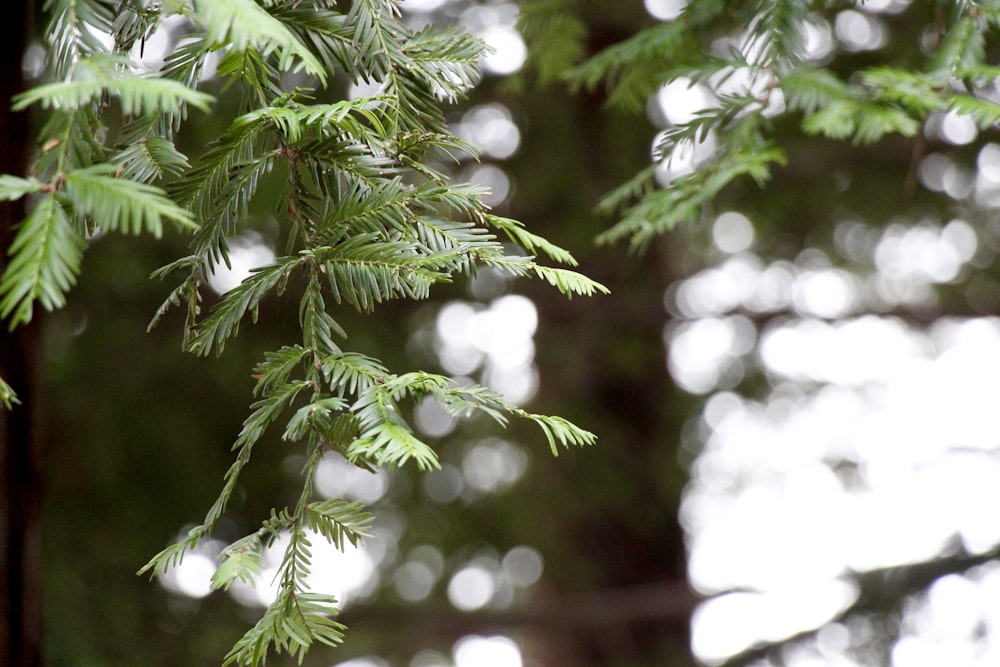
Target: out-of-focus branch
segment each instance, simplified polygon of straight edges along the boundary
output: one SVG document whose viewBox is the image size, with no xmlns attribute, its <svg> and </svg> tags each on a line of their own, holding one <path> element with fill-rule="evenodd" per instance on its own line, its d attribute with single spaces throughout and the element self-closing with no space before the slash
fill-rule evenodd
<svg viewBox="0 0 1000 667">
<path fill-rule="evenodd" d="M 596 631 L 603 628 L 641 623 L 662 625 L 663 633 L 687 635 L 690 616 L 699 599 L 684 582 L 660 582 L 650 584 L 568 595 L 564 597 L 533 601 L 523 606 L 494 610 L 488 609 L 464 612 L 445 604 L 387 605 L 358 606 L 345 611 L 338 620 L 358 628 L 380 625 L 400 628 L 392 639 L 395 645 L 400 639 L 399 632 L 423 638 L 452 639 L 471 633 L 526 631 L 546 633 Z"/>
<path fill-rule="evenodd" d="M 949 549 L 950 555 L 923 562 L 884 568 L 849 575 L 847 579 L 856 585 L 858 593 L 854 602 L 831 620 L 831 623 L 844 621 L 859 612 L 891 613 L 899 610 L 906 599 L 927 589 L 938 579 L 946 575 L 964 572 L 978 565 L 1000 559 L 1000 547 L 988 552 L 971 555 L 959 549 Z M 732 657 L 720 667 L 743 667 L 768 658 L 787 646 L 813 639 L 820 628 L 816 628 L 796 634 L 781 641 L 760 645 Z"/>
</svg>

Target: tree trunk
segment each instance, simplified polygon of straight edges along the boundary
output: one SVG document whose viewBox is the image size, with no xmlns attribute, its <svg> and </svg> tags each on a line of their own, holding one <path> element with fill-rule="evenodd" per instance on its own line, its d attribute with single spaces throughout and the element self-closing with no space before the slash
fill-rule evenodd
<svg viewBox="0 0 1000 667">
<path fill-rule="evenodd" d="M 0 577 L 0 667 L 33 667 L 42 663 L 41 633 L 41 494 L 39 413 L 38 363 L 40 348 L 40 331 L 37 320 L 10 333 L 4 324 L 0 338 L 0 374 L 18 394 L 21 404 L 10 411 L 0 412 Z M 23 90 L 22 56 L 25 50 L 29 8 L 27 3 L 15 2 L 7 9 L 0 44 L 0 134 L 6 147 L 0 154 L 0 173 L 24 174 L 28 125 L 25 115 L 12 113 L 9 107 L 11 97 Z M 25 216 L 25 203 L 21 201 L 0 204 L 0 269 L 6 266 L 7 252 L 15 233 L 14 227 Z"/>
</svg>

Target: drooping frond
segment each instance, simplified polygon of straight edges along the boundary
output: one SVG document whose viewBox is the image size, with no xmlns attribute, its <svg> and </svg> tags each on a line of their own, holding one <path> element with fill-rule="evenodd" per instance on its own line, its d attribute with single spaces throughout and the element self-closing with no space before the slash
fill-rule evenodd
<svg viewBox="0 0 1000 667">
<path fill-rule="evenodd" d="M 570 252 L 537 235 L 532 233 L 525 228 L 524 224 L 519 221 L 509 218 L 493 215 L 488 215 L 485 220 L 492 226 L 504 232 L 511 240 L 531 253 L 542 253 L 557 262 L 571 266 L 577 266 L 578 262 Z"/>
<path fill-rule="evenodd" d="M 603 285 L 575 271 L 565 269 L 535 265 L 533 268 L 536 275 L 555 287 L 566 296 L 570 298 L 574 295 L 592 296 L 597 293 L 609 294 L 610 290 Z"/>
<path fill-rule="evenodd" d="M 891 135 L 914 139 L 931 114 L 949 111 L 970 117 L 980 128 L 993 127 L 1000 119 L 991 89 L 998 72 L 985 62 L 988 30 L 1000 26 L 1000 12 L 989 3 L 941 3 L 938 31 L 925 47 L 929 55 L 924 69 L 884 65 L 861 69 L 847 79 L 811 61 L 806 39 L 830 6 L 805 0 L 756 0 L 741 2 L 706 0 L 688 3 L 678 16 L 655 24 L 599 53 L 571 70 L 567 78 L 572 88 L 606 89 L 609 104 L 627 111 L 640 112 L 662 85 L 684 77 L 709 89 L 715 99 L 691 118 L 678 123 L 668 121 L 654 151 L 654 162 L 607 195 L 598 206 L 600 212 L 624 216 L 598 240 L 605 242 L 629 238 L 637 248 L 680 223 L 698 219 L 704 204 L 737 178 L 747 175 L 759 183 L 767 179 L 770 163 L 781 163 L 784 154 L 772 141 L 771 117 L 789 115 L 797 118 L 803 133 L 868 145 Z M 692 172 L 675 178 L 656 171 L 677 152 L 712 136 L 715 153 L 699 160 Z M 522 17 L 529 34 L 544 34 L 554 11 L 572 0 L 530 0 Z M 739 36 L 732 44 L 716 39 L 709 50 L 703 40 L 720 33 Z"/>
<path fill-rule="evenodd" d="M 654 238 L 682 223 L 696 220 L 703 206 L 734 180 L 746 175 L 759 182 L 765 182 L 770 176 L 769 166 L 773 163 L 783 164 L 786 158 L 783 152 L 775 146 L 764 145 L 751 150 L 727 154 L 705 169 L 675 181 L 669 188 L 656 189 L 645 193 L 640 200 L 628 209 L 619 222 L 598 237 L 598 242 L 607 243 L 629 238 L 635 248 L 642 248 Z"/>
<path fill-rule="evenodd" d="M 343 639 L 344 626 L 332 620 L 340 612 L 332 600 L 325 596 L 301 592 L 295 594 L 289 589 L 282 589 L 277 600 L 271 605 L 260 619 L 234 646 L 223 663 L 223 667 L 233 664 L 240 665 L 262 665 L 269 649 L 273 647 L 278 653 L 287 652 L 291 658 L 301 659 L 315 641 L 331 646 L 339 645 Z"/>
<path fill-rule="evenodd" d="M 65 175 L 65 192 L 78 214 L 89 216 L 100 229 L 126 232 L 135 234 L 145 231 L 158 237 L 162 234 L 163 220 L 172 221 L 183 227 L 195 228 L 196 224 L 191 213 L 168 198 L 161 189 L 153 185 L 116 177 L 117 167 L 109 164 L 100 164 L 75 170 Z"/>
<path fill-rule="evenodd" d="M 122 56 L 113 56 L 105 54 L 94 54 L 75 63 L 67 80 L 38 86 L 18 95 L 14 99 L 13 110 L 22 110 L 36 103 L 45 108 L 61 109 L 70 111 L 95 103 L 105 96 L 117 99 L 126 115 L 136 115 L 148 113 L 182 114 L 185 103 L 207 111 L 213 99 L 210 95 L 192 89 L 178 82 L 150 75 L 137 75 L 130 73 L 137 67 Z"/>
<path fill-rule="evenodd" d="M 15 99 L 16 108 L 47 113 L 31 175 L 0 175 L 0 201 L 31 197 L 34 207 L 18 228 L 8 268 L 0 280 L 0 313 L 14 325 L 28 321 L 36 302 L 49 309 L 61 306 L 79 271 L 86 235 L 96 230 L 161 235 L 167 222 L 194 233 L 189 254 L 154 272 L 153 278 L 181 275 L 150 323 L 157 323 L 172 306 L 187 305 L 183 348 L 196 354 L 222 353 L 229 340 L 277 298 L 297 298 L 298 340 L 280 345 L 253 368 L 254 398 L 233 446 L 234 458 L 203 520 L 147 562 L 140 572 L 161 576 L 212 535 L 242 481 L 256 446 L 271 437 L 303 452 L 301 493 L 294 507 L 272 511 L 256 530 L 224 547 L 211 587 L 226 590 L 235 582 L 254 583 L 263 570 L 263 551 L 280 540 L 287 544 L 276 577 L 278 597 L 226 657 L 226 664 L 261 666 L 271 650 L 300 659 L 315 643 L 337 645 L 343 636 L 334 599 L 309 592 L 313 542 L 319 538 L 341 548 L 361 542 L 373 519 L 358 502 L 314 499 L 314 481 L 324 457 L 340 455 L 365 470 L 413 463 L 423 470 L 439 467 L 438 455 L 408 424 L 402 410 L 429 395 L 457 417 L 487 416 L 503 427 L 512 415 L 538 421 L 552 446 L 590 443 L 585 433 L 555 418 L 529 415 L 488 389 L 422 371 L 394 374 L 379 360 L 342 348 L 347 335 L 338 309 L 349 307 L 365 312 L 392 299 L 425 299 L 434 285 L 483 268 L 547 281 L 566 294 L 593 294 L 606 288 L 572 271 L 539 266 L 529 253 L 574 266 L 570 252 L 530 232 L 517 221 L 490 215 L 482 199 L 487 189 L 453 180 L 446 164 L 476 157 L 480 149 L 451 133 L 442 105 L 462 99 L 480 78 L 478 64 L 488 47 L 460 28 L 410 27 L 395 0 L 280 2 L 273 0 L 132 0 L 51 0 L 52 78 Z M 262 205 L 287 250 L 216 299 L 201 293 L 220 265 L 230 266 L 230 243 Z M 184 128 L 190 109 L 211 110 L 214 98 L 198 89 L 212 72 L 221 92 L 238 91 L 238 110 L 222 134 L 188 160 Z M 173 13 L 188 18 L 187 33 L 173 44 L 159 71 L 145 72 L 131 58 Z M 325 85 L 334 78 L 377 87 L 373 95 L 337 101 Z M 0 407 L 9 408 L 17 398 L 0 379 Z"/>
<path fill-rule="evenodd" d="M 560 444 L 564 447 L 593 445 L 596 441 L 596 436 L 592 433 L 578 427 L 562 418 L 558 417 L 534 414 L 518 410 L 519 415 L 533 422 L 539 426 L 545 435 L 553 455 L 558 456 Z"/>
<path fill-rule="evenodd" d="M 9 252 L 11 259 L 0 280 L 0 318 L 9 319 L 10 327 L 30 322 L 35 301 L 50 311 L 62 307 L 66 300 L 65 295 L 75 283 L 80 270 L 84 243 L 82 235 L 71 223 L 63 206 L 52 193 L 40 199 L 27 217 L 19 226 Z"/>
<path fill-rule="evenodd" d="M 18 398 L 16 393 L 13 389 L 7 382 L 0 378 L 0 407 L 6 410 L 12 410 L 15 405 L 20 405 L 21 402 Z"/>
<path fill-rule="evenodd" d="M 307 506 L 305 514 L 305 523 L 310 529 L 324 537 L 337 548 L 343 549 L 346 543 L 357 546 L 363 538 L 370 534 L 369 528 L 374 519 L 359 501 L 349 502 L 339 498 L 313 502 Z"/>
</svg>

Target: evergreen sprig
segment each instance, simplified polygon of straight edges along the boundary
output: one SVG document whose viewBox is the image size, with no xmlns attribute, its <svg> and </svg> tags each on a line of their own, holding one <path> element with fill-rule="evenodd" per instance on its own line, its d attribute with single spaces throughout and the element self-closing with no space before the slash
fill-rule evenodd
<svg viewBox="0 0 1000 667">
<path fill-rule="evenodd" d="M 808 60 L 805 37 L 816 12 L 828 11 L 827 4 L 804 0 L 746 0 L 742 2 L 706 1 L 689 3 L 674 20 L 660 22 L 600 52 L 569 70 L 564 77 L 572 88 L 604 89 L 610 105 L 628 112 L 644 111 L 651 96 L 662 86 L 684 77 L 715 89 L 716 101 L 687 122 L 667 127 L 654 151 L 654 162 L 604 197 L 597 210 L 621 218 L 598 239 L 603 242 L 627 240 L 638 249 L 677 225 L 698 220 L 705 205 L 735 181 L 747 175 L 760 184 L 767 182 L 772 164 L 785 164 L 784 152 L 773 138 L 772 116 L 783 113 L 797 118 L 804 133 L 857 144 L 875 143 L 890 135 L 914 138 L 931 115 L 949 111 L 970 117 L 982 130 L 1000 123 L 1000 108 L 990 91 L 1000 72 L 986 62 L 987 31 L 1000 27 L 1000 10 L 991 3 L 973 3 L 962 0 L 941 3 L 941 35 L 921 70 L 888 64 L 870 66 L 847 79 Z M 553 14 L 576 0 L 529 0 L 523 16 L 527 34 L 541 44 L 533 63 L 545 80 L 554 63 L 537 62 L 542 56 L 562 64 L 574 54 L 573 35 L 581 31 L 554 19 Z M 658 180 L 657 168 L 673 158 L 674 150 L 686 150 L 712 133 L 718 148 L 682 177 Z M 737 71 L 748 84 L 743 92 L 722 91 Z M 727 50 L 717 38 L 723 33 L 735 38 Z M 775 103 L 785 104 L 772 114 Z"/>
<path fill-rule="evenodd" d="M 236 52 L 256 52 L 262 61 L 273 55 L 277 55 L 277 66 L 282 70 L 307 72 L 325 83 L 327 72 L 320 60 L 305 46 L 289 28 L 253 0 L 198 0 L 195 4 L 195 17 L 206 33 L 206 42 L 209 48 L 227 47 Z"/>
<path fill-rule="evenodd" d="M 35 300 L 50 311 L 65 305 L 65 295 L 75 283 L 83 256 L 83 237 L 73 226 L 64 208 L 53 195 L 49 194 L 40 200 L 21 224 L 9 251 L 12 257 L 0 281 L 0 317 L 9 319 L 11 327 L 31 321 Z"/>
<path fill-rule="evenodd" d="M 392 299 L 425 299 L 434 285 L 485 269 L 544 279 L 568 295 L 607 292 L 602 285 L 572 270 L 539 264 L 534 256 L 575 267 L 573 255 L 512 220 L 492 215 L 482 200 L 483 188 L 452 181 L 441 160 L 477 154 L 477 148 L 451 134 L 441 105 L 461 99 L 479 79 L 478 63 L 488 47 L 459 28 L 408 28 L 395 0 L 286 2 L 279 0 L 174 0 L 166 3 L 53 0 L 50 5 L 51 78 L 15 99 L 15 107 L 47 113 L 30 175 L 0 175 L 0 200 L 28 199 L 30 214 L 20 223 L 0 285 L 0 313 L 12 326 L 29 321 L 36 303 L 49 310 L 62 306 L 79 273 L 86 240 L 98 230 L 161 235 L 170 222 L 180 233 L 192 232 L 191 252 L 152 274 L 179 279 L 153 318 L 152 327 L 173 307 L 187 307 L 183 348 L 196 354 L 223 353 L 227 342 L 278 298 L 297 301 L 301 337 L 265 354 L 253 371 L 257 384 L 220 492 L 200 523 L 151 559 L 139 572 L 161 576 L 213 534 L 258 446 L 274 436 L 305 452 L 301 491 L 296 506 L 273 511 L 256 529 L 222 549 L 212 588 L 257 582 L 266 546 L 287 545 L 277 573 L 277 598 L 227 655 L 224 664 L 261 665 L 272 650 L 301 659 L 314 644 L 338 645 L 344 635 L 334 598 L 309 589 L 313 543 L 320 539 L 340 548 L 361 543 L 373 519 L 360 503 L 314 498 L 314 477 L 325 456 L 342 456 L 364 470 L 410 463 L 425 470 L 439 466 L 436 451 L 416 434 L 403 416 L 409 404 L 431 396 L 458 418 L 484 414 L 504 427 L 514 417 L 537 423 L 552 448 L 593 444 L 595 436 L 559 418 L 530 414 L 486 387 L 460 385 L 450 377 L 419 371 L 394 374 L 381 361 L 343 348 L 346 333 L 336 312 L 345 306 L 365 313 Z M 287 250 L 217 299 L 203 295 L 207 278 L 230 263 L 230 239 L 240 234 L 253 207 L 276 201 L 272 214 L 281 227 Z M 220 136 L 198 155 L 187 156 L 178 149 L 189 113 L 214 109 L 215 98 L 200 89 L 210 60 L 219 52 L 215 77 L 224 81 L 220 94 L 239 93 L 241 106 Z M 189 29 L 154 73 L 132 59 L 170 13 L 187 17 Z M 370 97 L 338 101 L 327 83 L 345 80 L 378 83 L 380 92 Z M 0 406 L 10 409 L 18 399 L 0 379 Z M 259 192 L 265 178 L 278 190 L 276 198 Z M 112 35 L 111 45 L 94 35 Z"/>
<path fill-rule="evenodd" d="M 92 104 L 108 97 L 118 100 L 124 113 L 130 116 L 149 113 L 181 114 L 185 105 L 195 106 L 203 111 L 207 110 L 212 100 L 210 95 L 189 88 L 178 82 L 149 75 L 138 75 L 133 72 L 139 68 L 125 57 L 108 54 L 94 54 L 75 63 L 67 80 L 41 85 L 16 96 L 12 107 L 16 112 L 37 103 L 44 108 L 64 109 L 70 111 Z"/>
</svg>

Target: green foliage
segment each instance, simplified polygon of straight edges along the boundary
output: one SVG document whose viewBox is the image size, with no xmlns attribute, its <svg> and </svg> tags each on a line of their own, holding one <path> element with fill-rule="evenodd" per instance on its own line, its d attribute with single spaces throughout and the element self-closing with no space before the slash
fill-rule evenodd
<svg viewBox="0 0 1000 667">
<path fill-rule="evenodd" d="M 11 326 L 31 320 L 33 302 L 38 299 L 49 311 L 65 305 L 65 294 L 75 283 L 83 253 L 83 239 L 71 224 L 65 210 L 53 194 L 49 194 L 40 200 L 20 226 L 10 250 L 12 257 L 0 283 L 0 316 L 10 318 Z"/>
<path fill-rule="evenodd" d="M 191 214 L 166 197 L 160 188 L 142 182 L 116 177 L 114 165 L 96 164 L 61 174 L 59 179 L 61 190 L 57 195 L 52 186 L 35 180 L 5 176 L 0 184 L 0 198 L 15 199 L 35 191 L 47 191 L 20 225 L 10 251 L 11 259 L 0 281 L 0 317 L 9 318 L 11 326 L 30 321 L 36 300 L 49 311 L 61 307 L 80 270 L 86 233 L 95 229 L 133 233 L 148 232 L 157 237 L 161 236 L 164 218 L 181 226 L 195 227 Z"/>
<path fill-rule="evenodd" d="M 620 110 L 633 113 L 643 109 L 650 95 L 670 80 L 670 72 L 682 59 L 682 50 L 693 46 L 686 38 L 688 28 L 684 24 L 671 22 L 659 24 L 601 52 L 569 72 L 566 77 L 574 89 L 595 90 L 601 83 L 608 88 L 608 105 Z"/>
<path fill-rule="evenodd" d="M 131 73 L 139 67 L 124 57 L 107 54 L 96 54 L 74 63 L 68 75 L 68 80 L 38 86 L 16 97 L 12 108 L 16 111 L 22 110 L 34 104 L 39 104 L 44 108 L 62 109 L 71 111 L 100 101 L 107 97 L 115 99 L 121 106 L 123 113 L 132 116 L 148 113 L 166 112 L 172 114 L 180 114 L 185 105 L 191 105 L 205 111 L 212 100 L 211 96 L 191 89 L 176 81 L 150 76 L 138 76 Z"/>
<path fill-rule="evenodd" d="M 562 67 L 562 77 L 573 89 L 605 90 L 609 106 L 632 114 L 644 111 L 651 96 L 662 86 L 684 78 L 713 87 L 717 99 L 688 122 L 666 127 L 655 151 L 655 163 L 606 196 L 597 209 L 620 218 L 600 239 L 603 243 L 628 239 L 638 249 L 666 230 L 699 219 L 703 208 L 734 182 L 748 175 L 760 185 L 767 181 L 771 165 L 786 163 L 782 149 L 774 139 L 773 118 L 790 114 L 797 116 L 803 133 L 856 144 L 872 144 L 892 135 L 915 138 L 930 114 L 948 111 L 970 116 L 980 128 L 994 127 L 1000 118 L 1000 107 L 989 93 L 1000 72 L 986 64 L 987 31 L 1000 24 L 1000 11 L 992 3 L 942 2 L 939 15 L 941 34 L 921 68 L 901 67 L 894 63 L 870 66 L 849 79 L 808 60 L 804 38 L 811 13 L 838 11 L 829 3 L 800 0 L 689 3 L 678 18 L 653 25 L 576 65 L 586 34 L 572 21 L 563 22 L 555 15 L 575 7 L 575 0 L 532 0 L 526 3 L 522 23 L 535 51 L 533 63 L 543 81 L 556 78 L 551 72 Z M 663 176 L 676 151 L 688 151 L 711 133 L 718 148 L 686 174 L 672 178 Z M 727 81 L 745 81 L 734 91 Z M 736 35 L 731 41 L 717 39 L 722 34 Z"/>
<path fill-rule="evenodd" d="M 0 377 L 0 408 L 7 410 L 12 410 L 14 405 L 18 405 L 22 402 L 17 397 L 16 392 Z"/>
<path fill-rule="evenodd" d="M 540 83 L 547 84 L 560 80 L 570 68 L 578 64 L 585 56 L 584 43 L 587 33 L 587 26 L 573 10 L 574 0 L 530 0 L 521 4 L 519 19 L 519 27 L 526 40 L 533 45 L 528 54 L 528 67 L 538 72 Z"/>
<path fill-rule="evenodd" d="M 284 651 L 301 662 L 307 652 L 315 642 L 334 647 L 342 642 L 345 626 L 332 620 L 340 611 L 327 597 L 304 592 L 296 594 L 284 589 L 277 599 L 266 611 L 264 615 L 234 646 L 222 665 L 255 665 L 264 663 L 270 646 L 278 653 Z M 300 543 L 301 557 L 308 553 Z"/>
<path fill-rule="evenodd" d="M 60 76 L 64 74 L 79 60 L 94 54 L 103 54 L 107 50 L 97 35 L 97 30 L 109 34 L 113 28 L 114 16 L 108 2 L 100 0 L 53 0 L 44 7 L 49 12 L 50 20 L 46 33 L 51 36 L 50 49 L 54 68 Z"/>
<path fill-rule="evenodd" d="M 163 219 L 171 220 L 182 226 L 194 229 L 196 225 L 190 212 L 166 197 L 161 189 L 155 186 L 115 176 L 116 168 L 109 164 L 98 164 L 68 172 L 65 177 L 64 191 L 77 214 L 88 216 L 100 230 L 129 232 L 135 234 L 145 231 L 157 237 L 161 236 Z"/>
<path fill-rule="evenodd" d="M 157 278 L 179 275 L 179 282 L 153 317 L 154 325 L 174 306 L 186 306 L 184 348 L 198 355 L 221 354 L 247 319 L 255 323 L 277 298 L 297 299 L 301 339 L 267 352 L 255 369 L 254 401 L 233 446 L 234 456 L 219 495 L 199 525 L 151 559 L 140 572 L 161 575 L 214 532 L 256 447 L 272 432 L 305 453 L 301 492 L 295 507 L 272 511 L 258 529 L 224 548 L 211 587 L 226 590 L 236 581 L 253 582 L 262 568 L 261 549 L 279 540 L 288 545 L 279 569 L 277 599 L 225 658 L 226 664 L 261 665 L 271 649 L 300 659 L 314 643 L 336 646 L 344 635 L 332 597 L 308 591 L 312 540 L 326 540 L 339 548 L 360 543 L 373 519 L 359 503 L 314 499 L 313 479 L 323 457 L 339 455 L 363 469 L 412 463 L 424 471 L 439 466 L 436 452 L 405 422 L 405 403 L 432 396 L 457 417 L 484 415 L 503 425 L 513 416 L 537 423 L 552 449 L 592 444 L 595 436 L 560 418 L 531 414 L 482 386 L 460 386 L 449 377 L 419 371 L 395 374 L 378 360 L 340 348 L 347 332 L 338 320 L 337 306 L 367 312 L 392 299 L 425 299 L 434 285 L 482 270 L 542 278 L 567 295 L 607 292 L 603 286 L 572 270 L 538 264 L 531 252 L 574 267 L 573 255 L 513 221 L 490 214 L 477 187 L 453 182 L 434 162 L 459 152 L 475 154 L 476 148 L 450 134 L 441 104 L 462 98 L 478 79 L 477 63 L 487 47 L 461 30 L 427 27 L 415 32 L 402 23 L 394 0 L 356 0 L 350 3 L 232 0 L 114 3 L 86 0 L 50 2 L 51 80 L 15 98 L 15 109 L 39 108 L 50 113 L 30 176 L 0 175 L 0 201 L 29 197 L 30 212 L 18 229 L 0 285 L 0 313 L 13 326 L 30 320 L 36 302 L 49 311 L 63 305 L 79 273 L 87 239 L 99 231 L 161 236 L 168 221 L 181 233 L 192 231 L 191 253 L 153 273 Z M 286 251 L 202 310 L 207 277 L 230 263 L 229 243 L 244 227 L 265 176 L 281 189 L 273 212 L 282 229 Z M 188 113 L 213 110 L 214 98 L 198 89 L 210 55 L 222 51 L 217 70 L 224 94 L 239 93 L 242 105 L 224 133 L 191 160 L 177 148 Z M 195 30 L 174 47 L 159 72 L 143 73 L 130 56 L 170 13 L 185 15 Z M 380 83 L 379 95 L 339 101 L 326 85 L 336 78 Z M 17 399 L 0 380 L 0 404 L 9 409 Z M 110 48 L 93 36 L 97 30 L 114 36 Z"/>
<path fill-rule="evenodd" d="M 206 33 L 205 41 L 208 48 L 229 48 L 236 52 L 255 52 L 262 61 L 273 55 L 277 55 L 277 67 L 286 71 L 305 71 L 318 78 L 321 83 L 325 83 L 327 72 L 315 55 L 281 22 L 252 0 L 199 0 L 195 5 L 195 16 Z"/>
</svg>

